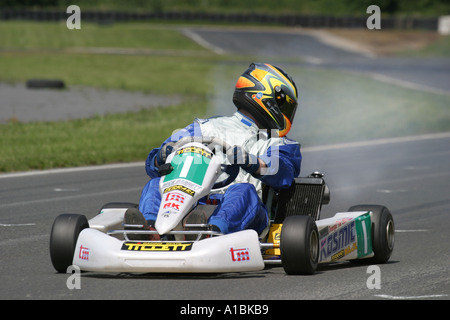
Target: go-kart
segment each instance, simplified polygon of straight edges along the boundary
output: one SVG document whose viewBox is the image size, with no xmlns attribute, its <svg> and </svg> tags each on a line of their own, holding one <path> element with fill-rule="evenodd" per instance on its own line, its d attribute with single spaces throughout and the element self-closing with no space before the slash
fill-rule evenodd
<svg viewBox="0 0 450 320">
<path fill-rule="evenodd" d="M 113 202 L 104 205 L 98 214 L 88 221 L 84 215 L 74 214 L 61 214 L 55 220 L 51 229 L 50 252 L 52 264 L 58 272 L 65 273 L 70 265 L 77 265 L 82 271 L 115 272 L 199 273 L 204 272 L 216 273 L 254 271 L 261 270 L 268 264 L 280 264 L 287 274 L 313 274 L 320 263 L 350 260 L 377 264 L 387 262 L 394 248 L 394 222 L 388 208 L 378 205 L 358 205 L 327 219 L 320 219 L 321 206 L 329 202 L 330 192 L 321 173 L 315 172 L 309 176 L 296 178 L 290 189 L 278 191 L 264 187 L 263 198 L 269 211 L 270 224 L 261 235 L 253 230 L 245 230 L 229 234 L 222 234 L 209 228 L 207 221 L 216 206 L 211 200 L 199 205 L 199 201 L 234 181 L 240 169 L 236 164 L 223 164 L 225 150 L 230 147 L 221 139 L 199 139 L 188 137 L 173 144 L 173 151 L 167 158 L 166 163 L 159 168 L 161 176 L 160 187 L 162 199 L 154 230 L 144 230 L 142 225 L 124 225 L 124 214 L 128 208 L 137 208 L 138 204 Z M 149 240 L 158 234 L 159 240 Z M 137 234 L 141 240 L 134 240 Z"/>
</svg>

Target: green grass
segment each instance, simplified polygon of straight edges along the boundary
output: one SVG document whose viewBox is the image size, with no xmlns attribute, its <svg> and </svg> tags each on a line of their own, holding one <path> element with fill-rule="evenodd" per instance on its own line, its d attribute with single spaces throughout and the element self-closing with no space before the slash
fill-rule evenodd
<svg viewBox="0 0 450 320">
<path fill-rule="evenodd" d="M 179 105 L 121 114 L 102 116 L 86 119 L 61 122 L 19 123 L 14 121 L 0 126 L 0 172 L 118 162 L 144 160 L 149 150 L 157 146 L 177 128 L 181 128 L 192 122 L 193 118 L 206 115 L 206 96 L 212 88 L 207 77 L 217 61 L 214 56 L 204 55 L 205 51 L 171 27 L 166 28 L 149 24 L 126 24 L 104 27 L 93 24 L 83 24 L 81 32 L 77 30 L 69 30 L 62 23 L 0 22 L 0 49 L 0 81 L 24 83 L 29 78 L 56 78 L 64 80 L 68 86 L 79 85 L 170 95 L 184 96 L 184 102 Z M 62 49 L 93 46 L 104 47 L 141 48 L 180 51 L 191 50 L 202 55 L 202 60 L 193 55 L 132 55 L 82 54 L 68 53 Z"/>
<path fill-rule="evenodd" d="M 81 30 L 69 30 L 60 23 L 0 22 L 0 81 L 21 82 L 31 78 L 62 78 L 69 86 L 80 85 L 171 95 L 186 97 L 180 105 L 71 121 L 26 123 L 12 122 L 0 125 L 0 172 L 145 160 L 149 151 L 157 146 L 175 130 L 192 122 L 193 118 L 209 115 L 216 104 L 215 113 L 222 113 L 221 105 L 231 105 L 231 95 L 237 77 L 254 57 L 232 56 L 218 57 L 205 51 L 180 34 L 174 26 L 126 23 L 106 27 L 84 23 Z M 444 131 L 450 131 L 450 97 L 389 85 L 357 74 L 334 70 L 300 67 L 293 61 L 287 60 L 279 64 L 296 80 L 300 93 L 300 106 L 290 136 L 300 141 L 306 146 Z M 119 55 L 70 53 L 70 48 L 87 47 L 103 47 L 172 50 L 173 55 Z M 186 49 L 198 52 L 198 56 L 183 54 Z"/>
<path fill-rule="evenodd" d="M 164 94 L 203 95 L 208 91 L 208 80 L 205 76 L 216 61 L 213 57 L 199 59 L 195 57 L 159 56 L 155 55 L 147 56 L 83 54 L 70 54 L 48 53 L 37 54 L 31 53 L 5 53 L 0 55 L 0 80 L 11 82 L 23 82 L 31 78 L 55 78 L 64 80 L 68 86 L 73 85 L 80 85 Z"/>
<path fill-rule="evenodd" d="M 31 78 L 56 78 L 64 80 L 69 86 L 74 84 L 81 85 L 168 94 L 202 95 L 207 91 L 204 76 L 215 61 L 213 56 L 208 56 L 206 51 L 171 27 L 162 27 L 150 24 L 119 24 L 109 27 L 104 27 L 94 24 L 84 23 L 81 30 L 68 30 L 64 23 L 51 23 L 15 22 L 0 22 L 0 48 L 5 51 L 1 54 L 0 65 L 0 81 L 21 82 Z M 191 56 L 177 55 L 168 56 L 158 55 L 117 55 L 95 54 L 72 54 L 58 50 L 78 48 L 92 48 L 95 47 L 143 49 L 182 51 L 189 50 L 203 57 L 200 61 L 196 55 Z"/>
<path fill-rule="evenodd" d="M 96 47 L 139 48 L 187 50 L 191 50 L 204 51 L 204 49 L 181 34 L 173 28 L 163 27 L 154 24 L 144 23 L 118 23 L 108 26 L 100 26 L 99 24 L 83 22 L 80 30 L 68 30 L 65 21 L 58 23 L 51 22 L 7 21 L 0 21 L 0 48 L 5 49 L 58 49 L 71 48 Z"/>
<path fill-rule="evenodd" d="M 117 162 L 144 161 L 148 153 L 152 148 L 161 144 L 162 140 L 171 135 L 174 129 L 182 128 L 192 122 L 193 117 L 203 115 L 205 111 L 205 104 L 196 102 L 186 102 L 181 105 L 140 111 L 136 113 L 129 113 L 110 115 L 70 121 L 45 123 L 10 123 L 0 126 L 0 172 L 18 171 L 34 169 L 42 169 L 60 167 L 69 167 Z"/>
</svg>

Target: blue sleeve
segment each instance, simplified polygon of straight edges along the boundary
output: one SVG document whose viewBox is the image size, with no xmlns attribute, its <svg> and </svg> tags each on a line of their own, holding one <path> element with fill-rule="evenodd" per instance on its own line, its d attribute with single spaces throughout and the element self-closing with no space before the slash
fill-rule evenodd
<svg viewBox="0 0 450 320">
<path fill-rule="evenodd" d="M 155 158 L 159 151 L 166 143 L 171 142 L 175 142 L 185 137 L 190 136 L 201 136 L 201 132 L 199 124 L 195 121 L 186 127 L 175 132 L 167 139 L 163 142 L 159 148 L 155 148 L 151 150 L 146 160 L 145 166 L 146 172 L 151 178 L 159 177 L 158 169 L 155 165 Z"/>
<path fill-rule="evenodd" d="M 259 157 L 269 166 L 263 171 L 264 175 L 258 177 L 262 182 L 277 190 L 288 188 L 292 183 L 295 177 L 299 177 L 302 157 L 300 150 L 300 145 L 295 142 L 287 142 L 289 143 L 277 146 L 270 146 L 266 154 Z"/>
</svg>

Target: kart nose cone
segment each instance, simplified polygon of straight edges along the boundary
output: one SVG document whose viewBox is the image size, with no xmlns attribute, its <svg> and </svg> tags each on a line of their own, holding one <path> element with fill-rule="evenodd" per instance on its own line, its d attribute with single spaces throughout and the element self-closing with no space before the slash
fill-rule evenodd
<svg viewBox="0 0 450 320">
<path fill-rule="evenodd" d="M 163 235 L 171 231 L 173 227 L 173 223 L 172 223 L 166 219 L 158 219 L 155 224 L 155 228 L 160 235 Z"/>
</svg>

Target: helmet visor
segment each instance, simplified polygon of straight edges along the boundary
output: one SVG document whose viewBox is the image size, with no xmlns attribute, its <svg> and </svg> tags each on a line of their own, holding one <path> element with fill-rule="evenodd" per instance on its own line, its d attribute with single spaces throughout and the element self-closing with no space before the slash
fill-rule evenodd
<svg viewBox="0 0 450 320">
<path fill-rule="evenodd" d="M 289 100 L 289 98 L 280 105 L 279 106 L 281 112 L 292 122 L 294 118 L 297 107 L 297 103 L 293 101 L 291 102 L 287 101 Z"/>
</svg>

